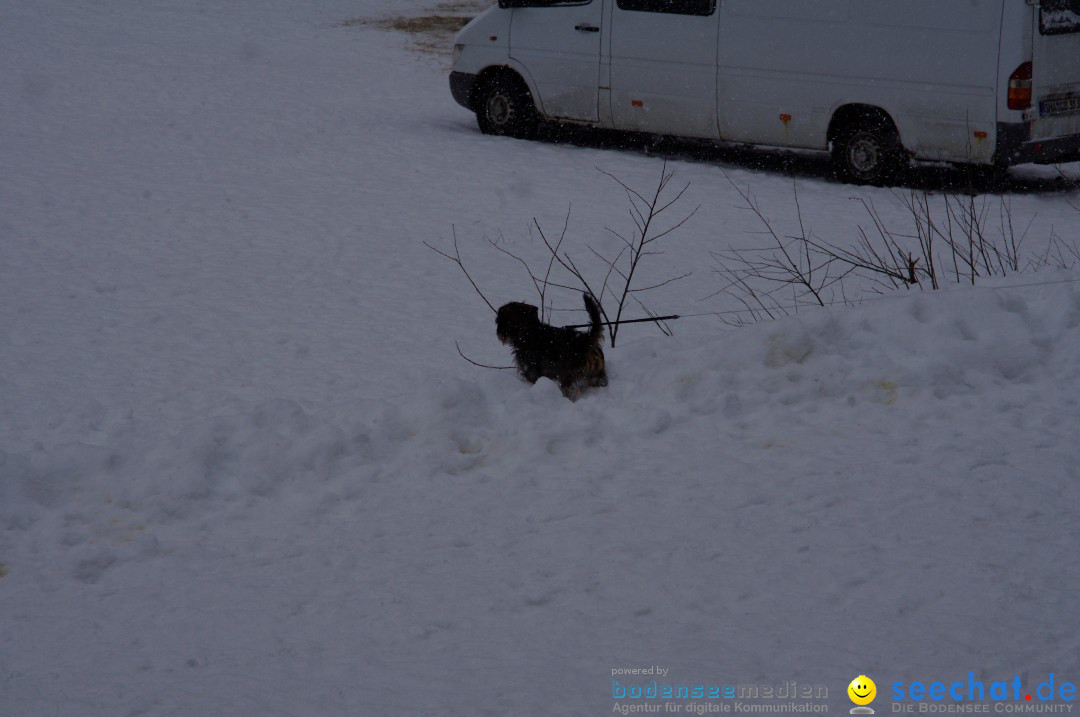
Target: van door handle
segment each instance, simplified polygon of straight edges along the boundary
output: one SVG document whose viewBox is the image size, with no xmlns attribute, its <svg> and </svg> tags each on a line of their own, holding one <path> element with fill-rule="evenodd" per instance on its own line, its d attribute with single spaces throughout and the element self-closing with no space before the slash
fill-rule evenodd
<svg viewBox="0 0 1080 717">
<path fill-rule="evenodd" d="M 582 32 L 591 32 L 595 33 L 600 31 L 599 27 L 587 24 L 582 23 L 575 26 L 575 30 Z"/>
</svg>

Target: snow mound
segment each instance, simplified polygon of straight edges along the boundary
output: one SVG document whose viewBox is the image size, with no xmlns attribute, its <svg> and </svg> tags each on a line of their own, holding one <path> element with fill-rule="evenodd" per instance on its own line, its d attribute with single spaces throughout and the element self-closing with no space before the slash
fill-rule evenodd
<svg viewBox="0 0 1080 717">
<path fill-rule="evenodd" d="M 607 685 L 599 665 L 662 661 L 690 679 L 733 670 L 814 680 L 814 658 L 859 609 L 876 627 L 866 658 L 875 665 L 955 665 L 1008 639 L 1038 647 L 987 660 L 989 670 L 1079 669 L 1075 619 L 1065 607 L 1076 584 L 1059 572 L 1076 540 L 1080 493 L 1074 448 L 1080 345 L 1080 289 L 1073 284 L 913 295 L 724 331 L 685 321 L 677 338 L 639 338 L 608 352 L 611 384 L 571 404 L 549 380 L 528 385 L 509 372 L 478 371 L 432 377 L 395 402 L 358 402 L 353 420 L 330 420 L 287 400 L 266 401 L 248 412 L 200 421 L 166 437 L 118 423 L 100 446 L 74 442 L 56 450 L 4 453 L 0 500 L 9 615 L 27 614 L 41 598 L 57 613 L 130 620 L 132 629 L 177 648 L 176 659 L 230 670 L 252 658 L 281 665 L 285 703 L 302 710 L 323 682 L 310 679 L 344 658 L 383 678 L 330 700 L 333 710 L 362 703 L 472 715 L 481 678 L 460 665 L 481 666 L 521 641 L 531 646 L 514 668 L 537 678 L 484 704 L 518 714 L 580 713 L 573 708 L 549 710 L 545 686 L 570 662 L 566 690 L 601 710 Z M 80 622 L 67 621 L 65 670 L 78 682 L 122 679 L 98 672 L 97 659 L 163 673 L 173 669 L 147 641 L 119 650 Z M 914 618 L 958 646 L 927 657 L 908 628 Z M 19 669 L 40 675 L 54 654 L 43 640 L 23 649 Z M 664 629 L 671 647 L 638 645 L 629 635 Z M 253 692 L 214 693 L 215 705 L 244 705 Z M 278 651 L 299 643 L 319 646 L 299 663 Z M 440 686 L 405 703 L 402 690 L 425 680 Z M 14 704 L 34 704 L 33 680 L 14 688 Z M 107 713 L 108 699 L 80 701 L 84 713 Z M 1051 632 L 1036 619 L 1049 609 L 1064 622 Z M 726 663 L 721 646 L 739 644 L 739 666 Z M 852 572 L 852 560 L 872 560 L 871 573 Z M 178 696 L 186 706 L 209 706 L 193 695 Z"/>
</svg>

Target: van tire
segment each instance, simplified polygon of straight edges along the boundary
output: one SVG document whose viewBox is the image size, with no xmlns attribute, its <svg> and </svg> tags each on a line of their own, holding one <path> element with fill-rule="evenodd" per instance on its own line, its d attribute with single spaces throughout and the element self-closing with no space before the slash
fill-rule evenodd
<svg viewBox="0 0 1080 717">
<path fill-rule="evenodd" d="M 881 185 L 893 179 L 905 163 L 905 155 L 897 133 L 890 122 L 882 118 L 867 118 L 863 121 L 842 128 L 833 139 L 832 146 L 833 160 L 843 177 L 856 184 Z"/>
<path fill-rule="evenodd" d="M 531 95 L 521 81 L 511 76 L 503 74 L 490 77 L 480 82 L 474 98 L 474 105 L 480 130 L 485 134 L 523 138 L 528 138 L 533 135 L 538 124 L 539 120 Z"/>
</svg>

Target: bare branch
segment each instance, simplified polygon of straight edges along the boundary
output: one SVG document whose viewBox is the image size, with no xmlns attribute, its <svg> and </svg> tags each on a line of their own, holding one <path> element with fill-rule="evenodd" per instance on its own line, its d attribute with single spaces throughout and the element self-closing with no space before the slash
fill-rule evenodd
<svg viewBox="0 0 1080 717">
<path fill-rule="evenodd" d="M 482 292 L 465 267 L 460 254 L 456 233 L 456 227 L 452 226 L 454 255 L 452 256 L 447 253 L 440 250 L 424 241 L 425 246 L 457 264 L 477 293 L 489 307 L 493 313 L 498 313 L 495 308 Z"/>
<path fill-rule="evenodd" d="M 466 356 L 462 351 L 457 341 L 455 341 L 455 346 L 460 356 L 469 363 L 482 368 L 502 370 L 514 370 L 516 366 L 492 366 L 480 363 L 473 360 Z"/>
<path fill-rule="evenodd" d="M 639 293 L 652 290 L 680 280 L 688 277 L 694 272 L 690 272 L 671 278 L 650 286 L 630 289 L 630 293 Z"/>
</svg>

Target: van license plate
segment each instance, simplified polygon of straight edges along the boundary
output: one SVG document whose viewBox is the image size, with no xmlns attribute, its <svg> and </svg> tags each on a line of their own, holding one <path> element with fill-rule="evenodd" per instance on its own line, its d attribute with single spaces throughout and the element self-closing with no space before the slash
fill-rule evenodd
<svg viewBox="0 0 1080 717">
<path fill-rule="evenodd" d="M 1080 112 L 1080 97 L 1069 97 L 1039 101 L 1040 116 L 1049 116 Z"/>
</svg>

